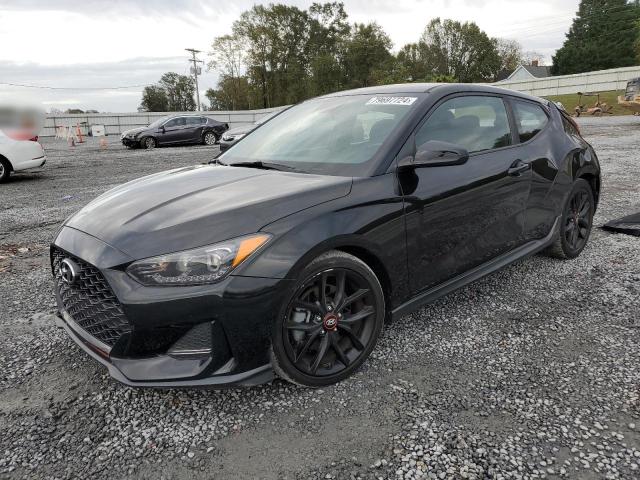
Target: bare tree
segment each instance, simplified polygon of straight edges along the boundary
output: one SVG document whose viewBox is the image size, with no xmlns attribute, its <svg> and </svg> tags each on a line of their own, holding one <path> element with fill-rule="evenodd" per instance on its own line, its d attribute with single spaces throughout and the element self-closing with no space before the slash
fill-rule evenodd
<svg viewBox="0 0 640 480">
<path fill-rule="evenodd" d="M 527 51 L 523 53 L 523 64 L 527 65 L 531 65 L 537 62 L 537 64 L 541 66 L 545 65 L 545 55 L 539 52 L 533 51 Z"/>
<path fill-rule="evenodd" d="M 496 45 L 501 62 L 501 69 L 511 72 L 513 72 L 516 68 L 524 63 L 524 54 L 522 50 L 522 47 L 518 41 L 506 39 L 497 39 L 497 43 Z"/>
</svg>

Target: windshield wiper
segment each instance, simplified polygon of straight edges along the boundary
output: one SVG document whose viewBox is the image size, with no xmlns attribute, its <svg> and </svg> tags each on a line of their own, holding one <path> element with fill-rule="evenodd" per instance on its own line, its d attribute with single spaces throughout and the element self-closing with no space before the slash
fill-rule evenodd
<svg viewBox="0 0 640 480">
<path fill-rule="evenodd" d="M 274 163 L 258 161 L 247 161 L 245 162 L 239 162 L 228 164 L 228 166 L 237 167 L 255 168 L 260 169 L 268 170 L 289 171 L 300 171 L 293 167 L 285 165 Z"/>
</svg>

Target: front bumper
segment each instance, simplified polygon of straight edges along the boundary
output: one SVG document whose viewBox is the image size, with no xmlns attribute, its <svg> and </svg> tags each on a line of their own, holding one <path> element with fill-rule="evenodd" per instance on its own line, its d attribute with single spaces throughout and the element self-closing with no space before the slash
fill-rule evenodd
<svg viewBox="0 0 640 480">
<path fill-rule="evenodd" d="M 233 146 L 239 140 L 227 140 L 221 139 L 219 142 L 219 147 L 221 152 L 223 152 L 227 150 Z"/>
<path fill-rule="evenodd" d="M 133 387 L 159 388 L 204 387 L 216 387 L 253 386 L 269 382 L 275 377 L 270 363 L 245 372 L 227 374 L 197 379 L 175 380 L 148 380 L 148 373 L 165 365 L 167 361 L 172 362 L 185 362 L 172 359 L 168 356 L 160 356 L 150 359 L 129 360 L 125 358 L 121 359 L 116 357 L 104 356 L 92 342 L 83 335 L 80 327 L 65 319 L 61 312 L 57 317 L 57 325 L 65 330 L 74 341 L 90 356 L 106 367 L 112 378 L 126 385 Z"/>
<path fill-rule="evenodd" d="M 284 296 L 292 284 L 290 280 L 231 276 L 214 285 L 187 287 L 144 287 L 126 275 L 125 268 L 134 259 L 93 237 L 72 228 L 63 227 L 52 246 L 52 258 L 55 250 L 97 269 L 116 297 L 130 326 L 115 341 L 103 342 L 89 331 L 96 332 L 95 325 L 87 326 L 86 312 L 77 313 L 75 318 L 68 313 L 58 283 L 56 294 L 59 310 L 58 323 L 85 352 L 105 366 L 114 379 L 131 386 L 154 387 L 217 387 L 241 385 L 253 385 L 270 381 L 273 377 L 269 356 L 271 327 Z M 207 326 L 206 352 L 191 350 L 176 352 L 175 347 L 200 326 Z"/>
<path fill-rule="evenodd" d="M 139 146 L 140 144 L 138 140 L 134 138 L 128 137 L 122 137 L 121 141 L 124 146 L 129 147 Z"/>
</svg>

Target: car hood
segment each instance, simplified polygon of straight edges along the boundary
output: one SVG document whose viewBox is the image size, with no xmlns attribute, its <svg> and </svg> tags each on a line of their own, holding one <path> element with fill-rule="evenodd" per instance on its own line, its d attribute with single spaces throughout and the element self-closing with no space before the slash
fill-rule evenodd
<svg viewBox="0 0 640 480">
<path fill-rule="evenodd" d="M 142 132 L 148 129 L 148 127 L 137 127 L 139 128 L 130 129 L 123 132 L 122 131 L 122 135 L 134 135 L 138 133 Z"/>
<path fill-rule="evenodd" d="M 352 178 L 314 175 L 239 167 L 205 165 L 176 169 L 145 177 L 112 189 L 91 202 L 67 221 L 66 226 L 82 231 L 103 241 L 136 259 L 198 247 L 259 231 L 262 227 L 279 219 L 318 204 L 348 195 L 351 189 Z"/>
</svg>

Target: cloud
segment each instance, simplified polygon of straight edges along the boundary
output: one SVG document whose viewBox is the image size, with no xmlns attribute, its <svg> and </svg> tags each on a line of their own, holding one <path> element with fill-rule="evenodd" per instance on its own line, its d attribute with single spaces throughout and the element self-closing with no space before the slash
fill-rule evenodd
<svg viewBox="0 0 640 480">
<path fill-rule="evenodd" d="M 187 67 L 184 57 L 137 57 L 115 62 L 93 63 L 49 66 L 35 63 L 24 63 L 0 61 L 1 82 L 56 87 L 61 90 L 45 89 L 0 85 L 0 92 L 4 97 L 49 105 L 72 105 L 84 109 L 96 109 L 102 111 L 134 111 L 140 102 L 142 91 L 142 87 L 119 90 L 89 90 L 97 88 L 155 84 L 164 72 L 171 71 L 184 74 Z M 207 88 L 214 86 L 217 78 L 214 74 L 208 74 L 201 83 L 201 94 Z"/>
<path fill-rule="evenodd" d="M 24 11 L 44 10 L 76 13 L 85 12 L 88 16 L 95 15 L 120 15 L 124 14 L 140 16 L 173 14 L 177 12 L 189 12 L 202 7 L 206 3 L 201 0 L 156 0 L 149 2 L 134 0 L 84 0 L 80 3 L 76 0 L 4 0 L 2 6 L 3 10 Z"/>
<path fill-rule="evenodd" d="M 56 86 L 95 87 L 155 83 L 164 72 L 189 73 L 186 48 L 191 47 L 202 50 L 201 58 L 205 61 L 214 38 L 231 32 L 233 21 L 256 3 L 271 3 L 266 0 L 207 1 L 203 0 L 155 0 L 151 2 L 131 0 L 3 0 L 0 7 L 0 45 L 12 47 L 0 49 L 0 81 Z M 390 36 L 396 50 L 420 37 L 426 24 L 435 17 L 450 18 L 461 21 L 474 21 L 491 36 L 516 39 L 529 51 L 538 51 L 546 56 L 547 61 L 562 44 L 579 0 L 521 0 L 515 3 L 511 0 L 345 0 L 345 7 L 351 22 L 378 22 Z M 128 90 L 124 93 L 75 91 L 52 92 L 0 87 L 0 95 L 26 95 L 41 101 L 78 100 L 83 107 L 109 111 L 134 110 L 139 102 L 139 89 Z M 203 72 L 201 79 L 201 92 L 215 85 L 217 75 L 213 72 Z M 299 0 L 272 0 L 307 9 L 311 2 Z M 36 33 L 25 36 L 25 30 Z"/>
</svg>

